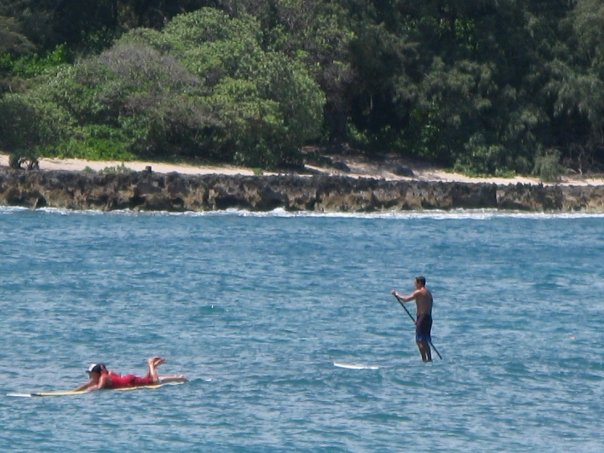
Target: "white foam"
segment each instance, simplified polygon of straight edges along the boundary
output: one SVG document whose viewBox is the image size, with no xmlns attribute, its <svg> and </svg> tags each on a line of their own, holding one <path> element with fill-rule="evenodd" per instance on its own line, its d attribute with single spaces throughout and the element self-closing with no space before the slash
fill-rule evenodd
<svg viewBox="0 0 604 453">
<path fill-rule="evenodd" d="M 594 218 L 604 218 L 604 213 L 572 212 L 547 212 L 503 211 L 492 209 L 471 209 L 408 211 L 348 212 L 287 211 L 281 207 L 270 211 L 254 211 L 230 208 L 225 210 L 207 211 L 189 211 L 181 212 L 117 210 L 108 211 L 94 210 L 73 210 L 62 208 L 54 208 L 44 207 L 35 210 L 47 213 L 63 215 L 104 215 L 131 216 L 183 216 L 196 217 L 219 216 L 260 217 L 273 217 L 284 218 L 307 217 L 362 219 L 383 219 L 390 220 L 413 219 L 458 220 L 489 220 L 495 218 L 557 219 Z M 0 206 L 0 214 L 7 213 L 13 213 L 31 210 L 31 208 Z"/>
</svg>

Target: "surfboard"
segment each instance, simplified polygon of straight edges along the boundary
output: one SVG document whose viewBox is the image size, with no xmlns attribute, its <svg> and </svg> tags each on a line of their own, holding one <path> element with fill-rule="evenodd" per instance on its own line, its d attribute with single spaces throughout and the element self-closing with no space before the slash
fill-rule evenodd
<svg viewBox="0 0 604 453">
<path fill-rule="evenodd" d="M 376 370 L 380 368 L 378 365 L 363 364 L 357 363 L 353 363 L 339 362 L 337 361 L 332 363 L 336 367 L 355 370 L 365 370 L 363 369 L 372 370 Z"/>
<path fill-rule="evenodd" d="M 50 397 L 73 396 L 91 393 L 94 393 L 86 390 L 81 391 L 69 390 L 57 390 L 55 391 L 47 391 L 27 393 L 7 393 L 7 397 L 20 397 L 24 398 L 41 397 Z M 171 382 L 167 383 L 143 386 L 130 387 L 102 390 L 105 391 L 128 391 L 150 389 L 157 389 L 169 385 L 178 385 L 186 383 L 184 382 Z"/>
</svg>

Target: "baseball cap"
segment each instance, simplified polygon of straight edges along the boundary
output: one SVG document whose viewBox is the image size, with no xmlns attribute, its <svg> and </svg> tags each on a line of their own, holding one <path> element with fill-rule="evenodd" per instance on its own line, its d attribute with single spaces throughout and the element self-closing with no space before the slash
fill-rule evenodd
<svg viewBox="0 0 604 453">
<path fill-rule="evenodd" d="M 94 363 L 90 364 L 86 372 L 89 374 L 95 372 L 100 372 L 105 371 L 107 370 L 105 364 L 101 363 Z"/>
</svg>

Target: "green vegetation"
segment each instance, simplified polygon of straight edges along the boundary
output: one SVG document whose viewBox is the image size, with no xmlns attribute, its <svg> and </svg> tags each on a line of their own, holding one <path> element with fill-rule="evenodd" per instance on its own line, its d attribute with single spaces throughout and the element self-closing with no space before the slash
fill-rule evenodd
<svg viewBox="0 0 604 453">
<path fill-rule="evenodd" d="M 447 0 L 372 2 L 357 0 L 221 0 L 134 1 L 80 0 L 76 9 L 68 3 L 45 0 L 0 0 L 0 147 L 16 155 L 77 157 L 126 161 L 139 158 L 163 160 L 195 160 L 243 164 L 259 169 L 300 166 L 302 146 L 347 144 L 364 150 L 368 156 L 389 151 L 438 163 L 472 174 L 506 175 L 531 173 L 553 181 L 569 168 L 577 172 L 600 171 L 604 165 L 604 11 L 599 0 L 526 0 L 471 1 Z"/>
<path fill-rule="evenodd" d="M 106 167 L 100 170 L 99 173 L 102 174 L 124 174 L 133 172 L 133 170 L 129 168 L 123 163 L 120 164 L 115 166 Z"/>
<path fill-rule="evenodd" d="M 552 151 L 536 157 L 533 172 L 536 175 L 544 182 L 554 182 L 560 178 L 562 171 L 562 167 L 560 164 L 560 156 L 558 151 Z"/>
</svg>

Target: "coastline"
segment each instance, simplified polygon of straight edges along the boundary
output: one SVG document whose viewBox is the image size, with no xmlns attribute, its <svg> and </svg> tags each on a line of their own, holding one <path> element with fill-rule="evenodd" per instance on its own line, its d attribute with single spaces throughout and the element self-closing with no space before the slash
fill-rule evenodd
<svg viewBox="0 0 604 453">
<path fill-rule="evenodd" d="M 399 161 L 365 162 L 360 158 L 346 156 L 346 160 L 328 160 L 322 167 L 307 166 L 308 173 L 254 174 L 253 169 L 230 166 L 200 166 L 151 162 L 96 162 L 74 159 L 40 159 L 40 170 L 11 169 L 0 162 L 0 205 L 25 207 L 35 209 L 43 207 L 103 211 L 119 210 L 183 212 L 188 211 L 217 211 L 231 209 L 255 211 L 270 211 L 276 209 L 291 211 L 360 213 L 471 209 L 483 209 L 507 211 L 566 213 L 604 213 L 604 181 L 589 179 L 552 184 L 543 184 L 532 178 L 469 178 L 426 166 L 403 164 Z"/>
<path fill-rule="evenodd" d="M 323 165 L 307 164 L 306 168 L 314 174 L 329 176 L 344 176 L 354 178 L 373 178 L 388 181 L 414 181 L 467 183 L 509 185 L 522 184 L 551 186 L 556 185 L 589 186 L 604 186 L 604 174 L 588 176 L 577 175 L 573 176 L 564 176 L 556 183 L 544 183 L 535 177 L 525 176 L 517 176 L 509 178 L 497 177 L 472 177 L 409 159 L 387 156 L 380 161 L 371 161 L 358 154 L 336 154 L 329 157 L 333 165 Z M 254 169 L 231 165 L 199 165 L 145 161 L 94 161 L 78 159 L 39 158 L 40 170 L 81 171 L 88 169 L 98 172 L 107 168 L 124 167 L 137 172 L 145 171 L 146 167 L 151 167 L 153 172 L 166 174 L 175 172 L 184 175 L 227 175 L 254 176 Z M 8 167 L 8 154 L 0 152 L 0 167 Z M 402 167 L 410 170 L 414 176 L 407 176 L 396 173 L 396 169 Z M 263 175 L 270 176 L 279 174 L 272 172 L 263 172 Z"/>
</svg>

